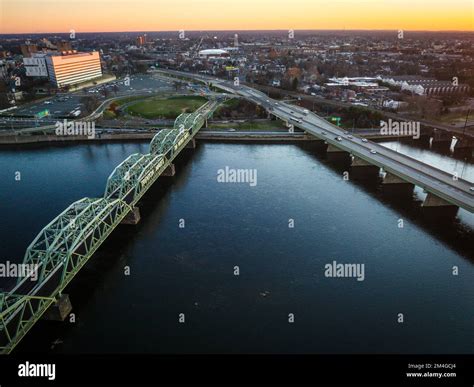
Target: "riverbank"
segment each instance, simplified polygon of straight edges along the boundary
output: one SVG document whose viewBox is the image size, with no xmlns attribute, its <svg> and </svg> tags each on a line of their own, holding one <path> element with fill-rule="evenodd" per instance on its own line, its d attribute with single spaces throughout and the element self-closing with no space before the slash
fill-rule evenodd
<svg viewBox="0 0 474 387">
<path fill-rule="evenodd" d="M 157 132 L 135 133 L 103 133 L 92 138 L 85 136 L 68 136 L 46 135 L 16 136 L 0 136 L 0 145 L 55 143 L 68 143 L 75 142 L 79 143 L 90 142 L 108 142 L 138 140 L 150 140 L 155 136 Z M 229 131 L 201 131 L 196 135 L 196 139 L 201 140 L 243 141 L 317 141 L 314 137 L 301 132 L 292 133 L 286 132 L 273 132 Z"/>
</svg>

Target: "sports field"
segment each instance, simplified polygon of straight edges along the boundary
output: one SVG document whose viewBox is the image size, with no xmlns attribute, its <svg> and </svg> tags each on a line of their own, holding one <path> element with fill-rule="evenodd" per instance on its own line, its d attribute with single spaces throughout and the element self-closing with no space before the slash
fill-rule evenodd
<svg viewBox="0 0 474 387">
<path fill-rule="evenodd" d="M 192 112 L 201 106 L 206 102 L 205 98 L 197 96 L 180 96 L 178 97 L 171 97 L 167 98 L 159 97 L 153 97 L 139 101 L 135 104 L 131 104 L 126 108 L 127 113 L 133 116 L 138 116 L 151 119 L 156 119 L 160 118 L 167 119 L 172 119 L 185 112 Z"/>
</svg>

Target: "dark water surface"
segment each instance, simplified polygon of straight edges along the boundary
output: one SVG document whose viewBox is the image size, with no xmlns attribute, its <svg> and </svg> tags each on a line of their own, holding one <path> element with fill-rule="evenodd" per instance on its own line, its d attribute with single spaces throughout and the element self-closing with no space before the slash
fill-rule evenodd
<svg viewBox="0 0 474 387">
<path fill-rule="evenodd" d="M 180 156 L 175 178 L 161 178 L 140 202 L 141 222 L 138 226 L 120 226 L 75 279 L 67 290 L 73 303 L 76 321 L 63 323 L 39 322 L 16 350 L 21 352 L 48 351 L 71 353 L 93 352 L 206 353 L 274 353 L 474 353 L 474 239 L 472 231 L 472 215 L 462 211 L 454 222 L 430 222 L 423 219 L 415 200 L 399 200 L 383 196 L 374 183 L 344 181 L 341 177 L 345 167 L 326 161 L 323 155 L 312 148 L 288 144 L 273 145 L 200 143 L 197 149 Z M 127 156 L 137 152 L 146 153 L 149 145 L 130 143 L 0 150 L 0 191 L 1 231 L 0 260 L 20 261 L 27 247 L 40 230 L 71 203 L 85 196 L 96 197 L 103 195 L 108 174 Z M 258 185 L 217 183 L 217 170 L 227 167 L 257 169 Z M 325 277 L 325 265 L 332 262 L 365 264 L 365 280 Z M 14 181 L 14 171 L 21 171 L 21 181 Z M 185 314 L 185 324 L 178 323 L 179 313 Z M 404 314 L 404 324 L 397 323 L 398 313 Z M 472 176 L 472 166 L 466 165 L 467 171 L 464 176 Z M 459 267 L 459 276 L 452 275 L 453 266 Z M 234 266 L 239 266 L 240 276 L 234 276 Z M 294 323 L 288 323 L 289 313 L 294 314 Z M 399 218 L 404 220 L 404 228 L 398 228 Z M 180 219 L 185 219 L 185 228 L 179 228 Z M 294 219 L 294 228 L 288 228 L 289 219 Z M 128 265 L 131 275 L 123 273 Z"/>
</svg>

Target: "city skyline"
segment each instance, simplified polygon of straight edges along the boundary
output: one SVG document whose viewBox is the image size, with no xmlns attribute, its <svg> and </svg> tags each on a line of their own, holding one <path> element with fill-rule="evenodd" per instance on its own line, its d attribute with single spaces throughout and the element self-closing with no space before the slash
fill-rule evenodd
<svg viewBox="0 0 474 387">
<path fill-rule="evenodd" d="M 216 0 L 203 0 L 197 1 L 185 0 L 178 3 L 171 3 L 167 1 L 138 0 L 132 3 L 121 0 L 72 0 L 67 2 L 56 0 L 3 0 L 0 9 L 0 34 L 40 33 L 67 33 L 73 29 L 76 33 L 99 32 L 170 31 L 179 30 L 197 31 L 202 30 L 214 31 L 235 30 L 391 30 L 430 31 L 474 31 L 474 6 L 470 0 L 454 0 L 447 4 L 441 0 L 419 1 L 415 4 L 408 0 L 366 0 L 362 2 L 355 0 L 343 0 L 331 2 L 323 0 L 296 0 L 292 2 L 285 0 L 261 0 L 257 2 L 250 0 L 240 0 L 238 6 L 231 5 L 223 7 L 223 3 Z M 46 17 L 38 17 L 38 12 L 42 13 Z"/>
</svg>

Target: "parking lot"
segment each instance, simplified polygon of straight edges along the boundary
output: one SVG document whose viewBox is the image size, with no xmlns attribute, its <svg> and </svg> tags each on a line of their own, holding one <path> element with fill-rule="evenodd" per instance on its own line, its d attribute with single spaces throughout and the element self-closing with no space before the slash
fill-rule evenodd
<svg viewBox="0 0 474 387">
<path fill-rule="evenodd" d="M 72 93 L 59 94 L 44 101 L 40 102 L 26 104 L 15 109 L 5 113 L 4 116 L 10 117 L 27 118 L 34 118 L 40 113 L 46 110 L 49 110 L 49 119 L 54 118 L 75 117 L 79 116 L 83 109 L 83 105 L 80 100 L 85 97 L 95 97 L 101 102 L 109 98 L 121 96 L 146 93 L 150 94 L 161 91 L 165 92 L 174 90 L 173 82 L 162 80 L 152 75 L 145 74 L 132 76 L 128 79 L 121 79 L 88 88 Z"/>
<path fill-rule="evenodd" d="M 49 116 L 56 117 L 62 117 L 70 115 L 71 112 L 81 110 L 82 105 L 80 101 L 81 97 L 73 94 L 65 95 L 67 94 L 62 94 L 48 99 L 48 100 L 41 102 L 29 104 L 20 107 L 12 111 L 8 112 L 10 116 L 27 118 L 28 117 L 34 117 L 41 112 L 48 110 L 49 112 Z"/>
<path fill-rule="evenodd" d="M 160 91 L 173 91 L 173 85 L 171 81 L 166 81 L 155 76 L 146 74 L 137 75 L 131 76 L 127 79 L 123 78 L 104 84 L 99 85 L 79 91 L 78 94 L 85 96 L 95 96 L 104 100 L 105 95 L 109 98 L 116 96 L 145 93 L 151 94 Z"/>
</svg>

